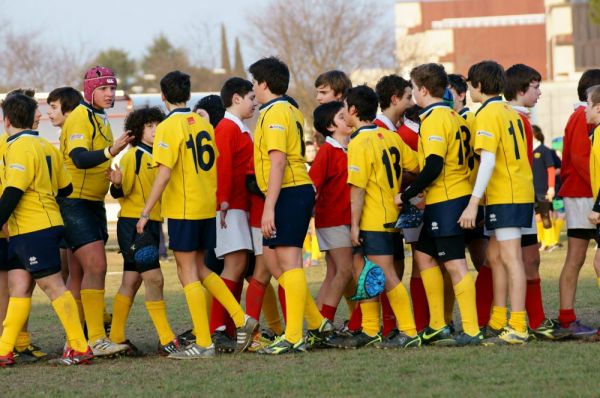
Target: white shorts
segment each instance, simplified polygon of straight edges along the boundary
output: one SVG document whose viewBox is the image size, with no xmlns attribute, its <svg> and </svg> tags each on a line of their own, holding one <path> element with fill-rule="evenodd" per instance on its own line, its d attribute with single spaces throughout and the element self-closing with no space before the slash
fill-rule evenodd
<svg viewBox="0 0 600 398">
<path fill-rule="evenodd" d="M 255 256 L 262 255 L 263 253 L 263 236 L 261 228 L 253 227 L 251 227 L 251 230 L 253 246 Z"/>
<path fill-rule="evenodd" d="M 417 243 L 423 226 L 423 222 L 418 227 L 412 228 L 406 228 L 402 229 L 402 234 L 403 232 L 404 239 L 407 244 Z"/>
<path fill-rule="evenodd" d="M 236 251 L 245 250 L 253 250 L 252 239 L 249 224 L 248 214 L 245 210 L 232 209 L 227 211 L 225 221 L 228 228 L 221 228 L 220 221 L 220 211 L 217 211 L 216 218 L 216 242 L 215 253 L 217 258 L 221 258 L 225 255 Z"/>
<path fill-rule="evenodd" d="M 593 198 L 567 198 L 563 198 L 566 216 L 567 229 L 596 229 L 595 225 L 590 224 L 587 218 L 593 207 L 594 202 Z"/>
<path fill-rule="evenodd" d="M 537 235 L 537 225 L 535 217 L 535 210 L 532 216 L 532 222 L 530 227 L 528 228 L 521 228 L 521 234 L 524 235 Z"/>
<path fill-rule="evenodd" d="M 340 248 L 348 248 L 352 247 L 350 236 L 350 226 L 346 225 L 339 226 L 322 228 L 317 228 L 316 231 L 317 238 L 320 251 L 325 251 Z"/>
<path fill-rule="evenodd" d="M 495 236 L 497 241 L 505 241 L 515 239 L 521 239 L 522 235 L 522 228 L 512 227 L 507 228 L 499 228 L 494 230 L 490 230 L 486 231 L 486 236 Z"/>
</svg>

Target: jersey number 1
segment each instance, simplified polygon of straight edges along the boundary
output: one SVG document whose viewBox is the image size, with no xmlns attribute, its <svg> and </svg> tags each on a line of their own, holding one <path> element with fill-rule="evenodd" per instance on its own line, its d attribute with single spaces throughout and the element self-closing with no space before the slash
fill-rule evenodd
<svg viewBox="0 0 600 398">
<path fill-rule="evenodd" d="M 517 138 L 514 126 L 512 120 L 508 129 L 508 130 L 513 139 L 515 155 L 516 159 L 519 160 L 520 158 L 520 154 L 518 146 Z M 524 139 L 523 125 L 521 120 L 520 119 L 517 121 L 517 125 L 522 139 Z"/>
<path fill-rule="evenodd" d="M 387 178 L 390 188 L 394 188 L 394 181 L 398 181 L 400 177 L 401 172 L 400 161 L 400 153 L 397 147 L 394 147 L 389 148 L 389 152 L 393 157 L 393 163 L 390 162 L 390 157 L 384 148 L 382 156 L 382 161 L 385 167 L 386 171 Z M 393 178 L 395 174 L 395 179 Z"/>
<path fill-rule="evenodd" d="M 186 143 L 186 147 L 191 150 L 194 161 L 195 168 L 197 173 L 199 172 L 198 167 L 204 171 L 210 170 L 214 165 L 216 158 L 214 148 L 209 143 L 203 144 L 203 140 L 212 141 L 210 134 L 204 130 L 196 134 L 195 141 L 190 133 L 189 138 Z M 205 162 L 205 154 L 209 155 L 208 158 Z"/>
</svg>

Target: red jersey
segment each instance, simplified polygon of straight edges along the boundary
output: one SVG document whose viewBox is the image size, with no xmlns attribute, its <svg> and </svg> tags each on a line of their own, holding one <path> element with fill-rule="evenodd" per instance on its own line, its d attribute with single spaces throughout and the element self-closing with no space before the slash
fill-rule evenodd
<svg viewBox="0 0 600 398">
<path fill-rule="evenodd" d="M 401 137 L 405 144 L 407 144 L 413 151 L 418 152 L 419 130 L 420 125 L 412 120 L 405 119 L 404 123 L 398 128 L 398 133 Z"/>
<path fill-rule="evenodd" d="M 585 113 L 586 105 L 581 104 L 576 107 L 574 112 L 570 117 L 565 128 L 565 134 L 563 140 L 563 153 L 561 170 L 560 175 L 562 184 L 559 192 L 559 196 L 564 197 L 593 197 L 591 187 L 589 167 L 589 163 L 591 148 L 591 142 L 589 138 L 589 133 L 595 126 L 587 124 Z"/>
<path fill-rule="evenodd" d="M 315 228 L 323 228 L 344 225 L 350 225 L 351 221 L 350 196 L 350 188 L 347 182 L 348 176 L 347 172 L 348 164 L 346 149 L 333 138 L 327 137 L 325 142 L 320 148 L 310 169 L 309 174 L 317 191 L 317 195 L 315 209 Z"/>
<path fill-rule="evenodd" d="M 224 117 L 218 124 L 215 129 L 216 142 L 219 153 L 217 160 L 217 210 L 220 209 L 220 204 L 228 201 L 230 209 L 238 209 L 248 211 L 250 207 L 248 193 L 245 185 L 245 181 L 248 162 L 253 161 L 253 143 L 247 127 L 243 124 L 241 120 L 231 113 L 226 112 Z"/>
<path fill-rule="evenodd" d="M 378 114 L 373 122 L 379 127 L 386 129 L 393 132 L 397 132 L 397 128 L 387 116 L 383 114 Z"/>
</svg>

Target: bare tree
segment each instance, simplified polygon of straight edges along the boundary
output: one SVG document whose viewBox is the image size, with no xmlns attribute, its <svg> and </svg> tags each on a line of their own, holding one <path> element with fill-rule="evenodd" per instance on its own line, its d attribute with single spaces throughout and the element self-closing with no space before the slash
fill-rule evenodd
<svg viewBox="0 0 600 398">
<path fill-rule="evenodd" d="M 266 5 L 255 10 L 250 17 L 250 23 L 255 32 L 251 45 L 263 56 L 276 55 L 289 65 L 291 76 L 291 92 L 307 116 L 311 114 L 315 104 L 314 81 L 320 73 L 333 69 L 341 69 L 349 74 L 358 69 L 388 67 L 394 65 L 394 31 L 392 27 L 388 30 L 382 28 L 381 20 L 386 11 L 377 2 L 356 0 L 297 0 L 293 2 L 286 0 L 272 0 Z"/>
</svg>

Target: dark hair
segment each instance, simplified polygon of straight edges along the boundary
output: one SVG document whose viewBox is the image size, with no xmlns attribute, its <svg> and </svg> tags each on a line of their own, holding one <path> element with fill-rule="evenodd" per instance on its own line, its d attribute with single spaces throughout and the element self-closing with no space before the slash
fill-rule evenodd
<svg viewBox="0 0 600 398">
<path fill-rule="evenodd" d="M 190 98 L 191 90 L 191 83 L 189 75 L 177 70 L 168 73 L 161 79 L 160 84 L 161 91 L 168 102 L 172 104 L 183 103 L 187 102 Z"/>
<path fill-rule="evenodd" d="M 391 103 L 391 98 L 395 95 L 402 98 L 406 89 L 407 88 L 411 87 L 411 83 L 403 78 L 395 74 L 384 76 L 377 82 L 375 89 L 381 109 L 384 110 L 390 107 Z"/>
<path fill-rule="evenodd" d="M 212 94 L 204 97 L 197 102 L 192 110 L 195 112 L 199 109 L 203 109 L 207 112 L 209 116 L 210 123 L 214 128 L 223 118 L 226 110 L 224 106 L 220 96 Z"/>
<path fill-rule="evenodd" d="M 533 82 L 541 82 L 541 74 L 536 70 L 524 64 L 515 64 L 506 70 L 506 84 L 504 90 L 504 96 L 507 101 L 511 101 L 516 99 L 519 92 L 524 92 L 529 89 L 529 85 Z"/>
<path fill-rule="evenodd" d="M 56 102 L 60 103 L 62 113 L 64 114 L 72 111 L 83 101 L 83 97 L 79 91 L 71 87 L 61 87 L 55 89 L 50 92 L 47 98 L 47 103 Z"/>
<path fill-rule="evenodd" d="M 221 89 L 220 96 L 223 104 L 226 108 L 232 106 L 232 101 L 234 94 L 237 94 L 243 98 L 250 92 L 253 90 L 253 86 L 251 82 L 245 79 L 238 77 L 232 77 L 225 82 Z"/>
<path fill-rule="evenodd" d="M 600 69 L 589 69 L 584 72 L 579 80 L 577 89 L 578 95 L 580 101 L 587 101 L 587 90 L 591 87 L 600 84 Z"/>
<path fill-rule="evenodd" d="M 545 138 L 540 127 L 537 125 L 532 125 L 533 134 L 535 138 L 543 144 L 544 144 L 544 138 Z"/>
<path fill-rule="evenodd" d="M 134 139 L 131 145 L 136 146 L 141 142 L 145 125 L 145 124 L 155 122 L 159 123 L 164 120 L 165 116 L 162 110 L 157 107 L 143 107 L 145 108 L 136 109 L 128 115 L 125 121 L 125 130 L 130 132 Z"/>
<path fill-rule="evenodd" d="M 366 121 L 370 122 L 374 120 L 376 116 L 378 105 L 378 100 L 376 92 L 366 85 L 360 85 L 350 89 L 347 94 L 346 98 L 346 102 L 349 110 L 353 105 L 357 112 L 357 116 L 360 121 Z"/>
<path fill-rule="evenodd" d="M 423 108 L 417 105 L 414 105 L 406 110 L 404 114 L 405 118 L 419 124 L 420 125 L 421 124 L 421 120 L 419 115 Z"/>
<path fill-rule="evenodd" d="M 341 94 L 344 99 L 348 90 L 352 87 L 352 83 L 348 76 L 342 71 L 338 70 L 332 70 L 323 73 L 319 75 L 315 81 L 315 88 L 323 86 L 329 86 L 333 91 L 336 96 Z"/>
<path fill-rule="evenodd" d="M 305 142 L 305 146 L 311 145 L 315 145 L 316 144 L 312 141 L 309 140 Z"/>
<path fill-rule="evenodd" d="M 19 88 L 12 90 L 6 94 L 6 98 L 11 95 L 16 94 L 22 94 L 35 99 L 35 89 L 29 88 Z"/>
<path fill-rule="evenodd" d="M 448 86 L 448 77 L 444 68 L 441 64 L 429 63 L 414 67 L 410 73 L 410 78 L 417 86 L 417 88 L 424 87 L 428 90 L 432 97 L 439 98 L 443 98 L 445 90 Z"/>
<path fill-rule="evenodd" d="M 471 66 L 468 71 L 467 80 L 474 87 L 479 86 L 481 93 L 488 95 L 499 95 L 503 93 L 506 82 L 506 75 L 503 67 L 495 61 L 483 61 Z"/>
<path fill-rule="evenodd" d="M 12 126 L 19 129 L 31 129 L 34 123 L 35 113 L 37 106 L 37 102 L 30 96 L 20 93 L 12 93 L 4 99 L 1 105 L 4 118 L 9 120 Z"/>
<path fill-rule="evenodd" d="M 342 102 L 334 101 L 317 106 L 313 113 L 314 124 L 315 130 L 325 136 L 331 136 L 332 132 L 327 129 L 331 126 L 337 127 L 334 120 L 336 115 L 339 111 L 344 106 Z"/>
<path fill-rule="evenodd" d="M 284 95 L 287 91 L 290 78 L 290 73 L 287 65 L 276 57 L 270 57 L 266 58 L 263 58 L 255 62 L 249 67 L 249 71 L 255 80 L 259 83 L 265 82 L 272 94 L 279 95 Z"/>
</svg>

